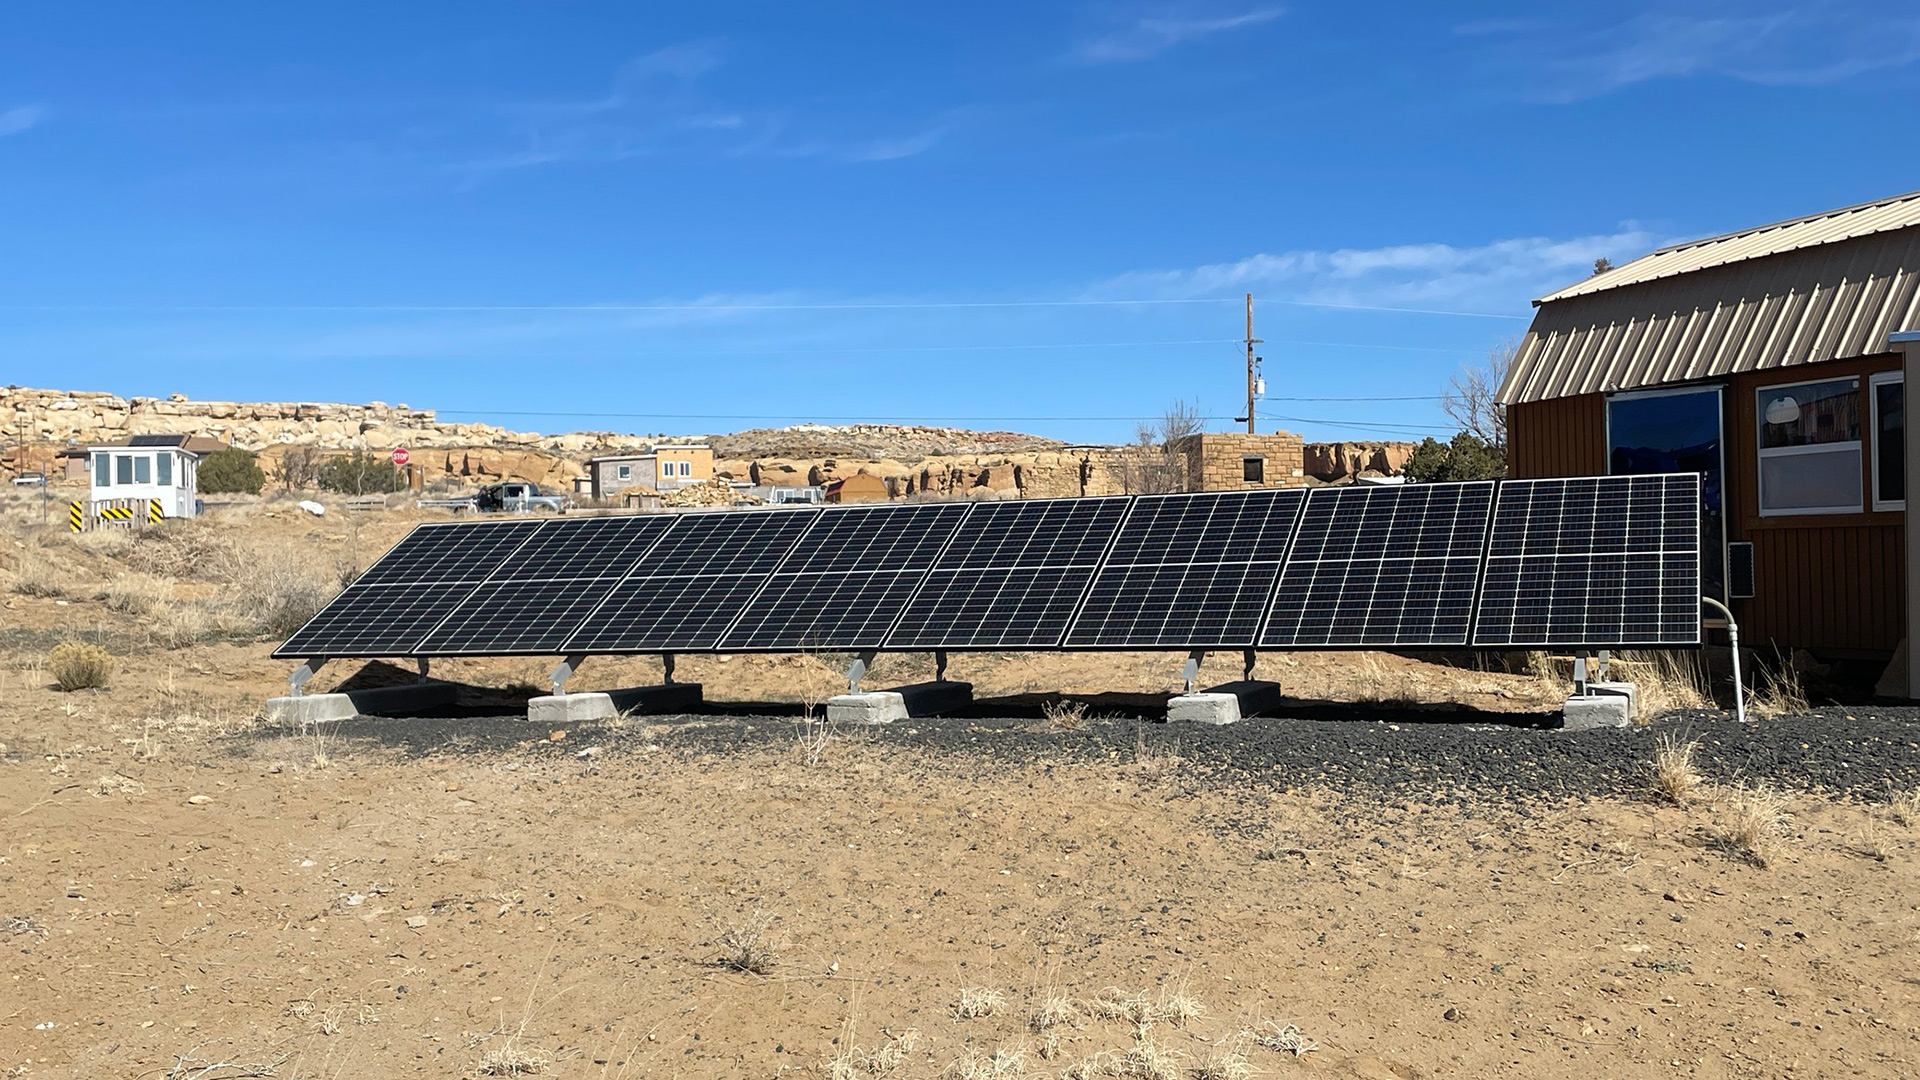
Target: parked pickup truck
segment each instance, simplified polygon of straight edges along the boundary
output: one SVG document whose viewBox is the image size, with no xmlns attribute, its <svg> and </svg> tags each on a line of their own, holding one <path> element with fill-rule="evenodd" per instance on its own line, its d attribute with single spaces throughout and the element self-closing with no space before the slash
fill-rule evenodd
<svg viewBox="0 0 1920 1080">
<path fill-rule="evenodd" d="M 507 512 L 544 512 L 563 513 L 572 507 L 572 500 L 566 496 L 543 494 L 535 483 L 520 481 L 511 481 L 488 486 L 471 496 L 447 499 L 419 500 L 420 507 L 443 507 L 455 510 L 498 513 Z"/>
</svg>

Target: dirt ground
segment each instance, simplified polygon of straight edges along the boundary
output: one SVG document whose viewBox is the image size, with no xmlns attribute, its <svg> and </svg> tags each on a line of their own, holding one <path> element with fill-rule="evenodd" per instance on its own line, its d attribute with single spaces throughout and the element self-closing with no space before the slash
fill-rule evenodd
<svg viewBox="0 0 1920 1080">
<path fill-rule="evenodd" d="M 374 556 L 409 524 L 252 506 L 203 528 L 222 543 L 259 545 L 213 581 L 114 540 L 0 532 L 0 945 L 9 950 L 0 1000 L 0 1066 L 8 1076 L 245 1077 L 1057 1077 L 1823 1077 L 1920 1075 L 1920 809 L 1876 793 L 1785 789 L 1750 852 L 1729 842 L 1750 799 L 1723 781 L 1678 807 L 1629 782 L 1615 792 L 1439 799 L 1312 784 L 1255 784 L 1179 748 L 1180 732 L 1131 720 L 1023 721 L 1025 751 L 1009 756 L 988 726 L 941 720 L 885 738 L 764 715 L 632 718 L 601 728 L 547 731 L 500 718 L 284 730 L 256 718 L 287 672 L 237 620 L 262 602 L 257 565 L 285 555 L 311 570 Z M 1386 656 L 1261 658 L 1302 697 L 1362 701 L 1444 696 L 1488 713 L 1542 709 L 1556 691 L 1539 676 L 1465 672 Z M 1165 691 L 1178 676 L 1177 656 L 955 658 L 987 693 Z M 713 699 L 796 701 L 835 678 L 816 658 L 685 661 Z M 67 636 L 106 642 L 116 665 L 106 690 L 58 692 L 46 670 L 46 648 Z M 184 637 L 141 630 L 164 620 L 114 581 L 141 573 L 164 607 L 204 607 Z M 497 686 L 540 679 L 546 663 L 475 662 L 444 673 Z M 608 685 L 649 680 L 658 666 L 636 659 L 582 669 Z"/>
</svg>

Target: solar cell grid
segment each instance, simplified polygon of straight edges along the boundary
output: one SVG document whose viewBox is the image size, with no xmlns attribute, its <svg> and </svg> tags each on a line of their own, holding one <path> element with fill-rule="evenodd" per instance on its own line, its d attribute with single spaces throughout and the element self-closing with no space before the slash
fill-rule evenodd
<svg viewBox="0 0 1920 1080">
<path fill-rule="evenodd" d="M 1645 647 L 1698 645 L 1700 638 L 1700 500 L 1698 474 L 1507 481 L 1498 496 L 1474 634 L 1474 644 L 1492 647 L 1546 646 Z"/>
<path fill-rule="evenodd" d="M 671 519 L 657 516 L 608 517 L 547 520 L 495 574 L 496 578 L 519 580 L 589 578 L 624 575 L 638 559 L 671 525 Z"/>
<path fill-rule="evenodd" d="M 918 504 L 861 506 L 820 511 L 818 521 L 779 569 L 780 574 L 843 574 L 883 570 L 894 571 L 917 570 L 928 568 L 970 507 L 962 503 L 926 503 Z"/>
<path fill-rule="evenodd" d="M 1270 489 L 1261 491 L 1137 497 L 1064 640 L 1069 648 L 1241 648 L 1252 647 L 1305 493 L 1297 489 Z"/>
<path fill-rule="evenodd" d="M 1056 647 L 1128 505 L 1126 497 L 986 503 L 975 505 L 904 611 L 886 644 L 892 648 L 1029 648 Z"/>
<path fill-rule="evenodd" d="M 1265 647 L 1462 646 L 1468 642 L 1476 583 L 1486 540 L 1492 483 L 1322 488 L 1310 493 L 1260 641 Z"/>
<path fill-rule="evenodd" d="M 355 584 L 368 585 L 418 583 L 431 580 L 476 582 L 485 578 L 541 526 L 542 522 L 528 520 L 502 523 L 457 523 L 420 525 L 358 578 Z"/>
</svg>

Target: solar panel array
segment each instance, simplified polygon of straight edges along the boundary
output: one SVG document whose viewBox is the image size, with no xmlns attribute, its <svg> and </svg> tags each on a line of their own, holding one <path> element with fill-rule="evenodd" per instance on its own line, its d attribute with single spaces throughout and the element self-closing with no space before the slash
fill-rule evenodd
<svg viewBox="0 0 1920 1080">
<path fill-rule="evenodd" d="M 1700 512 L 1697 474 L 1672 475 L 967 503 L 929 503 L 654 516 L 444 523 L 419 526 L 274 653 L 281 657 L 487 655 L 915 649 L 1461 648 L 1677 646 L 1699 644 Z"/>
</svg>

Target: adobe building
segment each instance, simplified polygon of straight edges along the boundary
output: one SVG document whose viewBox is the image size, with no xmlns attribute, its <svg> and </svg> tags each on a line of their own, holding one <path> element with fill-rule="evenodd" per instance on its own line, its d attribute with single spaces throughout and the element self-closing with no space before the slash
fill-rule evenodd
<svg viewBox="0 0 1920 1080">
<path fill-rule="evenodd" d="M 673 490 L 712 479 L 714 459 L 711 448 L 703 444 L 655 444 L 644 454 L 609 455 L 591 458 L 586 462 L 588 493 L 595 501 L 612 499 L 629 488 L 643 487 L 657 493 Z"/>
<path fill-rule="evenodd" d="M 1231 491 L 1305 486 L 1304 445 L 1300 435 L 1288 431 L 1269 434 L 1228 433 L 1203 433 L 1192 437 L 1185 446 L 1187 479 L 1186 491 Z"/>
<path fill-rule="evenodd" d="M 1920 664 L 1913 664 L 1915 600 L 1908 586 L 1920 568 L 1920 538 L 1907 528 L 1908 489 L 1920 464 L 1920 451 L 1904 436 L 1904 384 L 1920 363 L 1920 192 L 1664 248 L 1543 297 L 1499 398 L 1507 407 L 1510 475 L 1519 478 L 1691 471 L 1703 473 L 1705 590 L 1732 606 L 1743 640 L 1765 651 L 1805 648 L 1820 657 L 1891 661 L 1882 691 L 1920 698 Z"/>
</svg>

